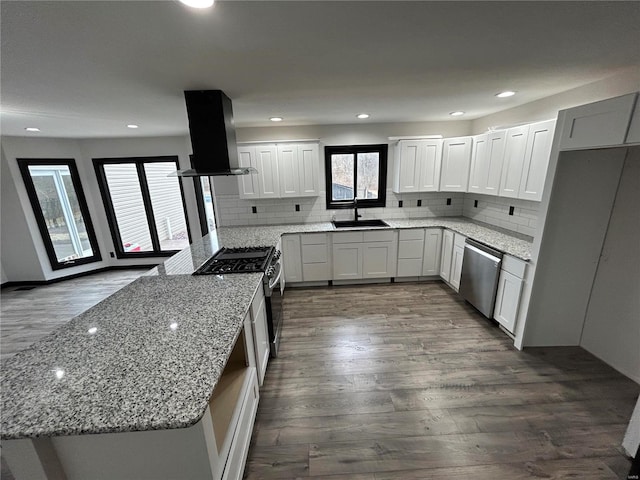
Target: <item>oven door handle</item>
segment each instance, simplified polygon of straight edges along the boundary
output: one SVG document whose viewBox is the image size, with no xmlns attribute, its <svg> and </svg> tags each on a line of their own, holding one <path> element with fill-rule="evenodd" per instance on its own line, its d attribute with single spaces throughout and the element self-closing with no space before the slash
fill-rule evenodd
<svg viewBox="0 0 640 480">
<path fill-rule="evenodd" d="M 271 290 L 277 285 L 280 280 L 282 272 L 281 266 L 280 262 L 277 262 L 273 267 L 276 273 L 275 272 L 274 278 L 269 278 L 268 288 Z"/>
</svg>

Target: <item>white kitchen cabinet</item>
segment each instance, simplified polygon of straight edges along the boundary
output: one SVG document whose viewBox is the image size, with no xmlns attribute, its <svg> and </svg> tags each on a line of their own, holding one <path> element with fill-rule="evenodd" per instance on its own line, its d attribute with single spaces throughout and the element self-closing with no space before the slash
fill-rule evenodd
<svg viewBox="0 0 640 480">
<path fill-rule="evenodd" d="M 395 277 L 397 266 L 397 232 L 393 230 L 381 230 L 377 231 L 365 231 L 337 232 L 332 234 L 333 280 L 351 280 L 367 278 L 388 278 Z"/>
<path fill-rule="evenodd" d="M 238 176 L 239 194 L 240 198 L 247 199 L 260 198 L 257 173 L 253 173 L 251 174 Z M 257 169 L 257 160 L 255 147 L 251 146 L 239 146 L 238 151 L 239 167 L 251 167 Z"/>
<path fill-rule="evenodd" d="M 550 158 L 552 143 L 555 127 L 555 120 L 540 122 L 529 125 L 529 129 L 520 184 L 518 197 L 522 199 L 537 201 L 541 201 L 548 166 Z"/>
<path fill-rule="evenodd" d="M 394 171 L 393 192 L 398 193 L 425 192 L 438 191 L 439 187 L 440 172 L 442 153 L 442 140 L 400 140 L 396 148 L 396 159 Z"/>
<path fill-rule="evenodd" d="M 504 255 L 499 279 L 493 318 L 510 333 L 514 333 L 519 308 L 526 263 L 508 255 Z"/>
<path fill-rule="evenodd" d="M 442 238 L 443 232 L 441 228 L 429 228 L 425 230 L 424 241 L 424 248 L 422 268 L 422 276 L 435 276 L 439 275 L 440 269 L 442 242 Z"/>
<path fill-rule="evenodd" d="M 454 244 L 451 268 L 451 274 L 449 282 L 457 292 L 459 289 L 461 276 L 463 264 L 464 248 L 466 237 L 455 232 L 454 237 Z"/>
<path fill-rule="evenodd" d="M 258 186 L 260 198 L 278 198 L 280 195 L 277 150 L 275 145 L 256 145 L 256 167 L 258 170 Z"/>
<path fill-rule="evenodd" d="M 508 129 L 506 135 L 505 147 L 500 186 L 499 195 L 503 197 L 518 198 L 519 196 L 523 168 L 525 160 L 525 156 L 529 130 L 529 125 L 525 125 Z"/>
<path fill-rule="evenodd" d="M 303 281 L 302 268 L 301 252 L 300 235 L 296 234 L 287 234 L 282 236 L 282 262 L 284 270 L 285 282 L 299 282 Z"/>
<path fill-rule="evenodd" d="M 470 174 L 469 178 L 468 191 L 470 192 L 491 195 L 497 195 L 499 190 L 506 140 L 506 131 L 499 131 L 473 137 L 473 141 Z"/>
<path fill-rule="evenodd" d="M 468 184 L 471 157 L 472 141 L 472 137 L 458 137 L 444 140 L 443 145 L 442 160 L 440 182 L 440 191 L 449 191 L 466 192 Z"/>
<path fill-rule="evenodd" d="M 319 196 L 319 163 L 318 144 L 308 143 L 299 144 L 297 143 L 282 143 L 277 145 L 278 165 L 280 192 L 280 198 L 292 197 Z"/>
<path fill-rule="evenodd" d="M 331 279 L 331 270 L 328 234 L 323 233 L 300 234 L 302 257 L 302 277 L 305 282 L 314 281 L 327 281 Z"/>
<path fill-rule="evenodd" d="M 560 150 L 571 150 L 596 147 L 615 146 L 624 144 L 627 139 L 627 131 L 636 100 L 637 93 L 630 94 L 576 107 L 566 110 L 560 141 Z"/>
<path fill-rule="evenodd" d="M 454 245 L 454 233 L 450 230 L 446 229 L 443 231 L 442 242 L 442 247 L 441 258 L 440 271 L 439 273 L 441 278 L 447 282 L 449 282 L 451 277 L 451 269 Z"/>
<path fill-rule="evenodd" d="M 253 339 L 256 362 L 256 370 L 259 386 L 263 385 L 265 375 L 269 359 L 270 349 L 270 345 L 268 335 L 267 319 L 265 295 L 261 285 L 257 290 L 252 302 L 251 309 L 251 316 Z"/>
<path fill-rule="evenodd" d="M 421 275 L 422 269 L 424 250 L 424 241 L 425 233 L 424 229 L 403 229 L 399 231 L 398 248 L 397 277 L 416 277 Z"/>
</svg>

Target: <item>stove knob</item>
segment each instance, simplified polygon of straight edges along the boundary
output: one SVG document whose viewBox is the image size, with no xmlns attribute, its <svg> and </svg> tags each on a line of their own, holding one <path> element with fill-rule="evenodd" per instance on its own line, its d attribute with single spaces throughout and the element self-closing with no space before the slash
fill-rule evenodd
<svg viewBox="0 0 640 480">
<path fill-rule="evenodd" d="M 268 277 L 272 277 L 275 271 L 275 268 L 272 266 L 267 269 L 266 274 Z"/>
<path fill-rule="evenodd" d="M 274 254 L 274 257 L 277 261 L 281 256 L 281 251 L 277 250 L 276 250 Z"/>
</svg>

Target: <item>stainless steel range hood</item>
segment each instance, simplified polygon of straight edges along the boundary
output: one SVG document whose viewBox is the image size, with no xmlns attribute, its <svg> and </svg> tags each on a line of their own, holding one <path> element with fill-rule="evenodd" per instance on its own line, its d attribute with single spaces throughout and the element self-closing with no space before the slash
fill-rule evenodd
<svg viewBox="0 0 640 480">
<path fill-rule="evenodd" d="M 238 159 L 235 130 L 231 100 L 220 90 L 196 90 L 184 92 L 189 123 L 189 130 L 193 154 L 191 158 L 192 169 L 176 171 L 176 175 L 183 177 L 212 176 L 245 175 L 257 171 L 251 167 L 240 168 L 238 164 Z"/>
</svg>

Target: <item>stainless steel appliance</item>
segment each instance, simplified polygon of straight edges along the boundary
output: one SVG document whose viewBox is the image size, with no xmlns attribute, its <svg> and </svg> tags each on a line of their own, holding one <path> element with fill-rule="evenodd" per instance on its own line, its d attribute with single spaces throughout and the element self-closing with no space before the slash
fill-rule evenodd
<svg viewBox="0 0 640 480">
<path fill-rule="evenodd" d="M 503 253 L 468 238 L 465 245 L 459 291 L 460 295 L 488 318 L 492 318 L 495 305 L 496 295 Z"/>
<path fill-rule="evenodd" d="M 279 345 L 282 325 L 282 293 L 280 285 L 282 272 L 280 259 L 282 253 L 274 247 L 260 247 L 227 248 L 223 247 L 192 274 L 196 275 L 246 273 L 264 272 L 263 287 L 266 299 L 267 322 L 270 344 L 270 355 L 276 358 Z"/>
</svg>

